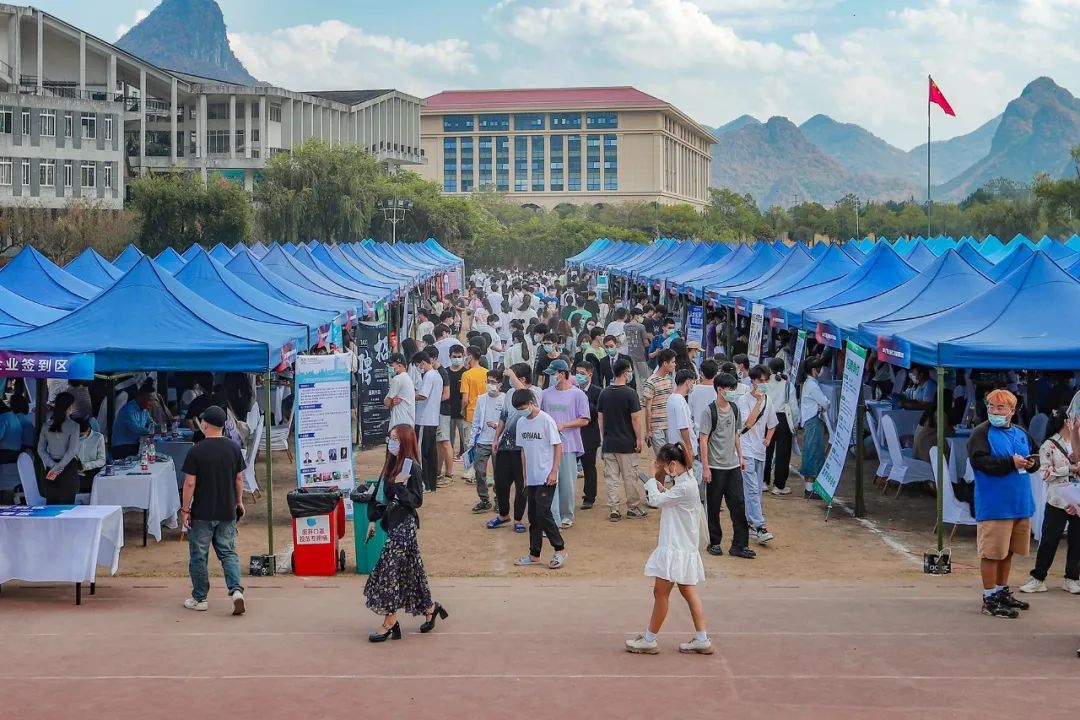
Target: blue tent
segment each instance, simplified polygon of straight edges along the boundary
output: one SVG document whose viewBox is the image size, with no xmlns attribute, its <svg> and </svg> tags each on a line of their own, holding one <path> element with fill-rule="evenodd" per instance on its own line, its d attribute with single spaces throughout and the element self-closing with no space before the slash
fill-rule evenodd
<svg viewBox="0 0 1080 720">
<path fill-rule="evenodd" d="M 952 237 L 940 235 L 933 238 L 928 239 L 924 244 L 935 256 L 939 256 L 948 250 L 957 248 L 957 242 Z M 906 259 L 911 265 L 910 260 Z"/>
<path fill-rule="evenodd" d="M 154 260 L 159 266 L 169 272 L 174 274 L 185 265 L 186 259 L 179 254 L 171 246 L 164 249 Z M 188 250 L 193 258 L 196 255 L 195 250 L 203 250 L 199 245 L 194 245 Z"/>
<path fill-rule="evenodd" d="M 1045 242 L 1040 241 L 1038 245 L 1039 251 L 1045 254 L 1060 265 L 1065 266 L 1070 264 L 1076 260 L 1078 256 L 1077 252 L 1068 248 L 1066 245 L 1050 239 L 1044 236 Z"/>
<path fill-rule="evenodd" d="M 195 256 L 199 252 L 203 250 L 201 246 L 196 243 L 191 246 L 186 250 L 182 253 L 181 257 L 186 261 Z"/>
<path fill-rule="evenodd" d="M 386 288 L 371 283 L 353 279 L 341 273 L 315 257 L 309 245 L 300 245 L 293 255 L 294 259 L 331 282 L 358 294 L 368 300 L 374 300 L 386 298 L 389 294 Z"/>
<path fill-rule="evenodd" d="M 319 312 L 289 304 L 256 290 L 207 253 L 203 252 L 194 255 L 182 269 L 173 276 L 184 285 L 220 308 L 238 316 L 271 324 L 281 325 L 300 337 L 306 337 L 306 348 L 318 341 L 319 329 L 332 321 L 333 316 L 325 312 Z"/>
<path fill-rule="evenodd" d="M 827 253 L 832 246 L 828 243 L 824 242 L 819 242 L 812 245 L 810 249 L 811 256 L 818 260 Z"/>
<path fill-rule="evenodd" d="M 329 252 L 333 255 L 339 255 L 345 258 L 354 266 L 365 272 L 372 272 L 396 283 L 401 287 L 407 287 L 419 283 L 416 275 L 378 255 L 358 243 L 334 246 Z"/>
<path fill-rule="evenodd" d="M 995 265 L 989 260 L 978 250 L 978 246 L 973 242 L 970 243 L 962 243 L 958 245 L 957 252 L 974 268 L 987 276 Z"/>
<path fill-rule="evenodd" d="M 920 271 L 928 267 L 936 261 L 937 257 L 925 243 L 918 243 L 904 258 L 905 262 L 912 267 Z"/>
<path fill-rule="evenodd" d="M 986 273 L 988 277 L 995 281 L 999 281 L 1029 259 L 1036 252 L 1029 246 L 1020 242 L 1004 259 L 999 260 L 991 270 Z"/>
<path fill-rule="evenodd" d="M 144 255 L 138 248 L 130 243 L 114 260 L 112 264 L 122 272 L 126 272 L 138 262 Z"/>
<path fill-rule="evenodd" d="M 355 300 L 310 290 L 294 283 L 258 262 L 250 251 L 241 251 L 226 266 L 229 271 L 258 291 L 281 301 L 316 311 L 328 313 L 332 316 L 353 311 L 356 306 Z"/>
<path fill-rule="evenodd" d="M 267 246 L 261 242 L 256 242 L 248 249 L 256 259 L 260 258 L 264 256 L 268 250 Z"/>
<path fill-rule="evenodd" d="M 82 253 L 65 266 L 66 270 L 80 279 L 99 288 L 104 288 L 110 285 L 124 273 L 107 261 L 92 248 L 87 247 Z"/>
<path fill-rule="evenodd" d="M 220 241 L 209 252 L 210 256 L 222 263 L 226 263 L 231 260 L 232 260 L 235 255 L 234 251 L 230 249 Z"/>
<path fill-rule="evenodd" d="M 260 264 L 289 281 L 311 292 L 338 297 L 347 309 L 357 311 L 361 317 L 367 316 L 363 311 L 365 301 L 375 301 L 374 297 L 366 296 L 339 285 L 307 267 L 286 253 L 283 246 L 277 246 L 270 249 L 266 256 L 259 260 Z"/>
<path fill-rule="evenodd" d="M 866 259 L 867 254 L 862 252 L 862 251 L 856 244 L 845 244 L 840 246 L 843 251 L 854 261 L 861 264 Z"/>
<path fill-rule="evenodd" d="M 980 253 L 989 258 L 995 255 L 1005 248 L 1005 245 L 995 236 L 991 234 L 987 236 L 978 246 Z"/>
<path fill-rule="evenodd" d="M 1080 283 L 1043 253 L 1034 253 L 1010 275 L 981 294 L 954 308 L 899 333 L 891 339 L 892 344 L 907 354 L 911 362 L 934 366 L 995 369 L 1070 370 L 1076 366 L 1076 338 L 1080 332 L 1080 314 L 1067 312 L 1057 313 L 1043 311 L 1053 307 L 1071 308 L 1080 307 Z"/>
<path fill-rule="evenodd" d="M 565 264 L 572 267 L 580 266 L 584 262 L 600 254 L 613 243 L 609 238 L 596 238 L 588 246 L 577 254 L 566 259 Z"/>
<path fill-rule="evenodd" d="M 854 302 L 820 306 L 803 312 L 804 324 L 811 327 L 820 322 L 831 324 L 841 339 L 849 339 L 865 347 L 873 347 L 882 328 L 891 322 L 906 321 L 914 318 L 918 321 L 959 304 L 992 286 L 992 282 L 974 268 L 956 251 L 950 250 L 937 259 L 931 266 L 906 282 L 877 296 Z"/>
<path fill-rule="evenodd" d="M 357 282 L 363 286 L 375 288 L 380 296 L 390 295 L 400 288 L 400 284 L 395 282 L 361 270 L 345 260 L 331 253 L 328 245 L 319 245 L 310 250 L 311 257 L 333 272 Z"/>
<path fill-rule="evenodd" d="M 0 285 L 0 338 L 24 332 L 35 327 L 39 327 L 59 319 L 65 315 L 66 311 L 37 304 L 11 291 Z"/>
<path fill-rule="evenodd" d="M 1080 235 L 1074 234 L 1064 244 L 1070 249 L 1079 253 L 1080 253 Z"/>
<path fill-rule="evenodd" d="M 695 298 L 702 299 L 705 295 L 705 286 L 721 281 L 737 273 L 755 257 L 755 251 L 748 245 L 740 244 L 735 250 L 716 262 L 700 268 L 691 269 L 686 272 L 675 277 L 674 280 L 680 288 L 686 287 L 686 292 L 692 293 Z"/>
<path fill-rule="evenodd" d="M 143 258 L 116 283 L 79 309 L 50 324 L 4 340 L 3 347 L 13 351 L 55 353 L 94 353 L 96 372 L 114 372 L 149 369 L 169 371 L 266 371 L 279 365 L 290 347 L 298 338 L 288 329 L 235 316 L 206 301 L 177 281 L 148 258 Z"/>
<path fill-rule="evenodd" d="M 62 310 L 73 310 L 100 293 L 100 288 L 83 281 L 53 263 L 34 248 L 26 245 L 0 272 L 0 284 L 19 295 L 38 303 Z"/>
<path fill-rule="evenodd" d="M 750 259 L 744 263 L 732 264 L 727 265 L 722 271 L 715 273 L 707 279 L 704 290 L 713 299 L 720 303 L 724 299 L 719 293 L 719 289 L 733 285 L 741 285 L 766 274 L 772 269 L 784 261 L 785 257 L 770 244 L 766 243 L 759 243 L 754 245 Z"/>
<path fill-rule="evenodd" d="M 742 296 L 748 291 L 782 285 L 790 278 L 796 277 L 814 264 L 814 260 L 806 248 L 800 244 L 795 246 L 789 254 L 778 262 L 768 265 L 765 272 L 744 278 L 741 272 L 709 288 L 711 297 L 720 305 L 730 307 L 734 305 L 735 299 Z"/>
<path fill-rule="evenodd" d="M 782 293 L 791 292 L 814 286 L 841 278 L 855 271 L 860 265 L 850 258 L 839 246 L 829 245 L 825 254 L 813 265 L 807 268 L 803 273 L 783 278 L 782 282 L 768 283 L 760 287 L 748 290 L 739 296 L 746 301 L 748 309 L 750 303 L 763 302 L 768 307 L 776 307 L 776 301 Z M 875 252 L 881 252 L 875 246 Z M 879 246 L 886 247 L 886 243 Z"/>
</svg>

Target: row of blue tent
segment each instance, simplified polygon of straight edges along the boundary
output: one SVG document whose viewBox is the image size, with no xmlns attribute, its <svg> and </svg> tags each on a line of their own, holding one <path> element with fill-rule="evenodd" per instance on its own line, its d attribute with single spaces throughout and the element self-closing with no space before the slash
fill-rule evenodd
<svg viewBox="0 0 1080 720">
<path fill-rule="evenodd" d="M 1061 242 L 1046 237 L 1035 243 L 1020 235 L 1006 244 L 991 236 L 982 241 L 945 238 L 815 244 L 762 242 L 746 246 L 664 239 L 645 246 L 600 238 L 566 263 L 571 267 L 608 273 L 671 295 L 749 315 L 754 304 L 760 304 L 771 327 L 815 331 L 819 340 L 838 348 L 845 339 L 878 350 L 879 358 L 904 366 L 916 363 L 934 366 L 1016 369 L 1072 369 L 1080 367 L 1080 350 L 1073 339 L 1080 327 L 1080 236 Z"/>
<path fill-rule="evenodd" d="M 202 370 L 264 372 L 280 365 L 290 352 L 312 346 L 324 338 L 334 323 L 348 324 L 373 315 L 378 306 L 400 299 L 414 288 L 450 272 L 463 276 L 463 261 L 430 239 L 421 243 L 384 244 L 369 240 L 353 243 L 329 244 L 317 242 L 227 247 L 221 243 L 208 251 L 196 244 L 181 254 L 170 247 L 152 259 L 130 245 L 111 263 L 89 247 L 62 269 L 32 247 L 24 247 L 0 273 L 0 346 L 10 353 L 93 354 L 96 373 L 155 369 L 165 371 Z"/>
</svg>

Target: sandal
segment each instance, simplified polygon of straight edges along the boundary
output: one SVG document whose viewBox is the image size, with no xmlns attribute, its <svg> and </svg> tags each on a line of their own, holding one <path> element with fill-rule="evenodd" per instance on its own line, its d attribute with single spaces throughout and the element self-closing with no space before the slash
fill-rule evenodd
<svg viewBox="0 0 1080 720">
<path fill-rule="evenodd" d="M 542 565 L 542 562 L 530 556 L 524 556 L 514 561 L 514 566 L 525 566 Z"/>
<path fill-rule="evenodd" d="M 527 532 L 527 528 L 522 522 L 517 522 L 514 526 L 514 531 L 517 533 L 523 533 Z"/>
<path fill-rule="evenodd" d="M 558 552 L 553 555 L 548 567 L 553 570 L 558 569 L 564 566 L 566 561 L 566 558 L 565 554 L 561 552 Z"/>
<path fill-rule="evenodd" d="M 497 516 L 486 523 L 486 529 L 495 529 L 510 523 L 510 520 L 504 520 Z"/>
</svg>

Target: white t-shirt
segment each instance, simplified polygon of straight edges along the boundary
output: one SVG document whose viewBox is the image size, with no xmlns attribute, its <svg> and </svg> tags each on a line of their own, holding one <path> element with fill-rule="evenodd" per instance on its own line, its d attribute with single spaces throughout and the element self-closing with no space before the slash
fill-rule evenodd
<svg viewBox="0 0 1080 720">
<path fill-rule="evenodd" d="M 517 424 L 517 441 L 524 453 L 526 477 L 524 482 L 528 486 L 537 486 L 545 484 L 548 476 L 554 467 L 554 462 L 552 446 L 561 445 L 561 435 L 554 420 L 545 412 L 539 411 L 535 418 L 522 417 Z"/>
<path fill-rule="evenodd" d="M 682 443 L 681 430 L 688 429 L 691 440 L 691 453 L 696 456 L 693 448 L 697 439 L 697 433 L 694 420 L 685 397 L 678 393 L 674 392 L 668 396 L 667 405 L 667 427 L 666 434 L 668 443 Z"/>
<path fill-rule="evenodd" d="M 435 342 L 434 345 L 438 349 L 440 366 L 446 367 L 450 367 L 450 348 L 456 345 L 462 345 L 461 341 L 451 335 Z"/>
<path fill-rule="evenodd" d="M 440 419 L 440 409 L 443 386 L 442 377 L 437 369 L 433 368 L 424 373 L 418 394 L 424 396 L 426 400 L 418 400 L 416 404 L 416 425 L 428 427 L 438 427 Z"/>
<path fill-rule="evenodd" d="M 434 335 L 434 323 L 429 320 L 418 324 L 415 337 L 418 342 L 423 343 L 423 339 L 425 335 Z"/>
<path fill-rule="evenodd" d="M 625 332 L 625 322 L 621 321 L 613 320 L 606 326 L 605 334 L 615 337 L 618 341 L 621 354 L 628 354 L 628 350 Z"/>
<path fill-rule="evenodd" d="M 400 397 L 402 402 L 390 407 L 390 428 L 402 423 L 411 426 L 416 425 L 415 414 L 415 389 L 412 381 L 407 371 L 391 376 L 389 382 L 388 397 L 393 398 Z"/>
<path fill-rule="evenodd" d="M 701 412 L 717 399 L 717 395 L 711 381 L 704 381 L 694 385 L 689 394 L 688 403 L 692 418 L 696 419 L 701 417 Z"/>
<path fill-rule="evenodd" d="M 764 442 L 768 429 L 774 428 L 778 422 L 772 402 L 768 402 L 763 413 L 749 431 L 742 433 L 742 428 L 739 429 L 743 457 L 758 460 L 764 460 L 766 456 L 766 450 Z M 750 418 L 757 403 L 757 399 L 751 393 L 747 393 L 738 398 L 737 403 L 740 413 L 740 421 L 743 427 Z"/>
</svg>

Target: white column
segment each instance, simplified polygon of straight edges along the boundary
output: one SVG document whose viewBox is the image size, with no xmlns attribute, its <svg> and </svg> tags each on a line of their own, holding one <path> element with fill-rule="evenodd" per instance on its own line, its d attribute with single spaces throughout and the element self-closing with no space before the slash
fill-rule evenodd
<svg viewBox="0 0 1080 720">
<path fill-rule="evenodd" d="M 85 100 L 86 94 L 86 37 L 85 32 L 80 32 L 79 37 L 79 88 L 81 97 Z"/>
<path fill-rule="evenodd" d="M 174 76 L 171 81 L 170 98 L 170 160 L 171 164 L 175 166 L 178 160 L 178 141 L 177 137 L 178 129 L 178 122 L 177 117 L 178 111 L 177 88 L 177 80 Z"/>
<path fill-rule="evenodd" d="M 139 80 L 140 103 L 139 120 L 139 161 L 140 173 L 145 171 L 146 117 L 146 76 L 145 69 L 140 69 Z"/>
<path fill-rule="evenodd" d="M 260 95 L 259 99 L 260 109 L 259 126 L 260 124 L 260 158 L 266 160 L 269 156 L 268 123 L 268 108 L 266 95 Z"/>
<path fill-rule="evenodd" d="M 12 82 L 17 87 L 20 82 L 21 67 L 20 26 L 20 16 L 16 13 L 10 18 L 8 29 L 8 39 L 9 47 L 8 54 L 9 64 L 13 75 Z"/>
<path fill-rule="evenodd" d="M 288 139 L 290 152 L 295 146 L 295 128 L 294 99 L 288 98 L 286 107 L 283 108 L 283 118 L 288 117 L 289 124 Z M 283 139 L 284 137 L 284 126 L 283 129 Z"/>
<path fill-rule="evenodd" d="M 235 159 L 236 155 L 235 151 L 236 125 L 236 98 L 235 94 L 230 94 L 229 99 L 229 155 L 230 159 Z"/>
<path fill-rule="evenodd" d="M 251 159 L 251 148 L 252 136 L 251 132 L 252 112 L 251 113 L 252 103 L 249 96 L 246 100 L 245 105 L 244 134 L 244 155 L 245 159 Z"/>
<path fill-rule="evenodd" d="M 107 97 L 111 100 L 116 90 L 117 76 L 116 55 L 113 53 L 109 55 L 109 59 L 107 73 L 107 82 L 108 86 L 107 91 Z"/>
<path fill-rule="evenodd" d="M 43 88 L 43 31 L 44 19 L 41 11 L 36 11 L 37 23 L 37 44 L 36 48 L 37 68 L 37 87 L 39 91 Z"/>
<path fill-rule="evenodd" d="M 202 160 L 200 164 L 204 169 L 205 175 L 205 160 L 206 154 L 205 149 L 207 121 L 207 95 L 200 93 L 197 100 L 196 141 L 196 157 Z"/>
</svg>

